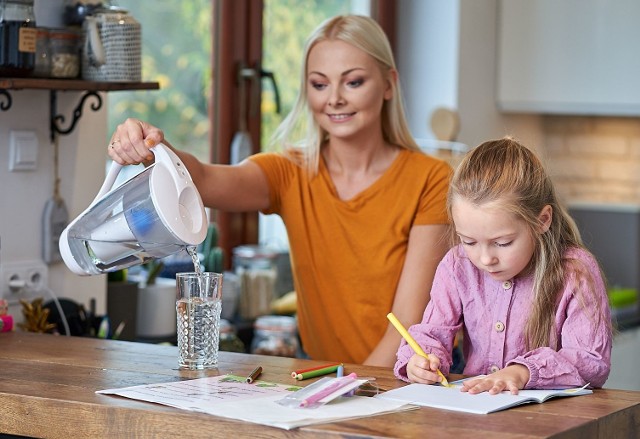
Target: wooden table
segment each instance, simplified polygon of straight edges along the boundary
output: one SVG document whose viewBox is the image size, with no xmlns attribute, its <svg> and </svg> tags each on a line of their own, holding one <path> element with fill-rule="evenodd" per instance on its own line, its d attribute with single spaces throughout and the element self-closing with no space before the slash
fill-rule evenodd
<svg viewBox="0 0 640 439">
<path fill-rule="evenodd" d="M 174 437 L 178 438 L 215 437 L 393 437 L 464 438 L 468 437 L 509 438 L 638 438 L 640 433 L 640 392 L 613 390 L 596 390 L 593 395 L 552 400 L 542 404 L 531 404 L 488 415 L 476 415 L 428 408 L 301 428 L 289 431 L 217 417 L 119 397 L 95 394 L 96 390 L 166 382 L 230 373 L 246 375 L 258 364 L 265 367 L 261 379 L 283 383 L 300 384 L 289 375 L 292 370 L 322 364 L 315 361 L 220 352 L 219 368 L 205 372 L 177 370 L 177 347 L 141 343 L 13 332 L 0 334 L 0 432 L 17 435 L 58 438 Z M 389 369 L 351 365 L 346 365 L 345 370 L 364 376 L 375 376 L 381 388 L 395 388 L 405 384 L 395 379 Z"/>
</svg>

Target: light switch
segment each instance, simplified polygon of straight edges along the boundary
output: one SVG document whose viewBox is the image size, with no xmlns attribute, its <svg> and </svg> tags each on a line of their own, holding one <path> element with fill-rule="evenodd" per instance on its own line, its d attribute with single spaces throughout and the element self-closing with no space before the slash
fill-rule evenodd
<svg viewBox="0 0 640 439">
<path fill-rule="evenodd" d="M 9 171 L 31 171 L 36 170 L 37 166 L 38 144 L 38 140 L 34 131 L 10 131 L 10 150 Z"/>
</svg>

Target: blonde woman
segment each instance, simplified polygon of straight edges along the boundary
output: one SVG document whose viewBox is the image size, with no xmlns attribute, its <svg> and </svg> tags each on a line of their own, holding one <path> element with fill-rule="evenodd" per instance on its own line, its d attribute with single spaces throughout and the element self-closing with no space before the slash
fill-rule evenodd
<svg viewBox="0 0 640 439">
<path fill-rule="evenodd" d="M 455 335 L 461 327 L 464 332 L 463 352 L 466 364 L 463 374 L 487 376 L 465 381 L 462 390 L 471 393 L 487 392 L 494 394 L 507 390 L 515 394 L 521 389 L 552 389 L 587 385 L 600 388 L 609 376 L 612 341 L 610 312 L 604 280 L 596 260 L 584 247 L 574 222 L 558 201 L 553 186 L 542 165 L 532 152 L 510 137 L 483 143 L 468 154 L 456 170 L 449 190 L 448 208 L 459 244 L 450 250 L 438 267 L 431 294 L 422 322 L 408 330 L 430 356 L 430 361 L 416 355 L 405 342 L 400 347 L 394 373 L 406 381 L 429 383 L 441 381 L 436 372 L 439 368 L 446 375 L 451 364 L 450 350 Z"/>
<path fill-rule="evenodd" d="M 187 153 L 176 151 L 186 165 L 207 206 L 228 211 L 257 211 L 281 215 L 287 230 L 297 302 L 298 325 L 304 351 L 313 359 L 393 366 L 400 337 L 384 316 L 391 310 L 406 325 L 418 322 L 429 299 L 429 292 L 436 266 L 447 250 L 448 221 L 446 211 L 446 195 L 451 171 L 447 164 L 420 152 L 407 128 L 396 67 L 387 38 L 374 20 L 362 16 L 338 16 L 325 21 L 309 36 L 304 56 L 300 92 L 295 106 L 274 136 L 283 152 L 257 154 L 235 166 L 202 163 Z M 117 127 L 107 153 L 120 164 L 133 164 L 151 158 L 148 148 L 165 141 L 161 130 L 141 121 L 129 119 Z"/>
</svg>

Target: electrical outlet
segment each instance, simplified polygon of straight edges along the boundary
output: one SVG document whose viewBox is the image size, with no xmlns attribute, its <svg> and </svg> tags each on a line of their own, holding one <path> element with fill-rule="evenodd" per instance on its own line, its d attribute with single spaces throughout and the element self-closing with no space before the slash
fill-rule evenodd
<svg viewBox="0 0 640 439">
<path fill-rule="evenodd" d="M 0 264 L 0 271 L 1 291 L 0 296 L 11 302 L 16 301 L 22 298 L 27 299 L 33 298 L 36 296 L 43 296 L 45 291 L 48 286 L 48 266 L 38 259 L 33 261 L 29 261 L 7 262 Z"/>
</svg>

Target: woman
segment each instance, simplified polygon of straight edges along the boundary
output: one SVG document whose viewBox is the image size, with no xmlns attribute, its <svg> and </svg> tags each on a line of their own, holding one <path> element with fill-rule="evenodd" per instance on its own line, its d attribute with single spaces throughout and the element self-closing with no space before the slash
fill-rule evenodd
<svg viewBox="0 0 640 439">
<path fill-rule="evenodd" d="M 313 359 L 393 366 L 400 337 L 384 316 L 391 310 L 406 325 L 417 323 L 427 302 L 435 268 L 447 249 L 446 238 L 448 223 L 445 204 L 450 172 L 448 164 L 420 152 L 407 127 L 395 63 L 387 37 L 374 20 L 362 16 L 338 16 L 325 21 L 311 35 L 306 44 L 300 93 L 294 108 L 276 132 L 273 140 L 284 146 L 284 153 L 259 153 L 235 166 L 202 163 L 187 153 L 176 151 L 187 167 L 206 205 L 218 209 L 237 212 L 257 210 L 281 215 L 287 229 L 295 288 L 298 301 L 298 323 L 304 351 Z M 152 159 L 148 148 L 165 141 L 161 130 L 141 121 L 129 119 L 116 128 L 108 151 L 111 158 L 121 164 L 133 164 Z"/>
</svg>

